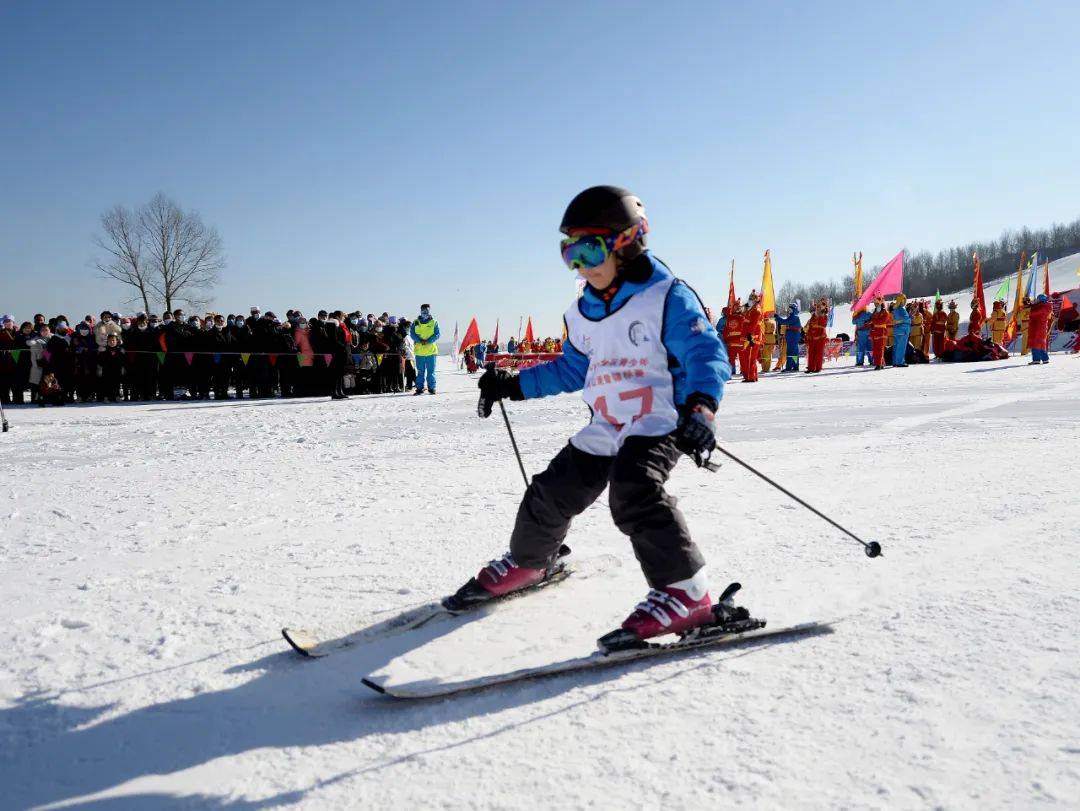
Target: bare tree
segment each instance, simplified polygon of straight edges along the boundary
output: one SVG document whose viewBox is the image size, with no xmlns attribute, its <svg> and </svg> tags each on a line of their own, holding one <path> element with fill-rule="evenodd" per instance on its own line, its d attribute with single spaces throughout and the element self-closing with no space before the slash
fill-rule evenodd
<svg viewBox="0 0 1080 811">
<path fill-rule="evenodd" d="M 145 312 L 151 312 L 150 301 L 151 288 L 149 270 L 143 259 L 143 232 L 135 215 L 128 210 L 118 205 L 101 215 L 102 236 L 95 237 L 95 244 L 108 255 L 96 263 L 96 268 L 107 277 L 134 288 L 142 302 Z"/>
<path fill-rule="evenodd" d="M 206 226 L 197 212 L 184 212 L 175 201 L 159 192 L 154 198 L 134 212 L 118 205 L 103 214 L 101 220 L 104 235 L 95 238 L 95 244 L 108 255 L 95 265 L 106 276 L 134 288 L 146 312 L 151 312 L 151 300 L 162 302 L 169 312 L 179 301 L 200 309 L 211 301 L 210 291 L 217 282 L 225 265 L 221 238 L 213 227 Z"/>
<path fill-rule="evenodd" d="M 159 192 L 154 198 L 139 210 L 139 227 L 144 236 L 152 287 L 164 304 L 165 310 L 172 310 L 175 304 L 182 301 L 192 305 L 203 305 L 209 300 L 208 293 L 217 282 L 225 265 L 221 238 L 213 227 L 206 226 L 197 212 L 185 212 L 172 200 Z"/>
</svg>

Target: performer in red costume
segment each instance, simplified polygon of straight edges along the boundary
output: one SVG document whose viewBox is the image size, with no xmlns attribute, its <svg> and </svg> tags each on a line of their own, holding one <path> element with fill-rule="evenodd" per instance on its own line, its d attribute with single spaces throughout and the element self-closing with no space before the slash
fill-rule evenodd
<svg viewBox="0 0 1080 811">
<path fill-rule="evenodd" d="M 891 318 L 885 307 L 884 300 L 880 297 L 875 300 L 875 309 L 871 319 L 871 334 L 873 365 L 876 371 L 884 368 L 884 359 L 886 340 Z"/>
</svg>

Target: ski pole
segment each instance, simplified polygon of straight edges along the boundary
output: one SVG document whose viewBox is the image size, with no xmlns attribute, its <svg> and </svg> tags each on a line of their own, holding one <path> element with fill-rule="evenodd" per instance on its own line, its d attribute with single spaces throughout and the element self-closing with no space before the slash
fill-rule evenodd
<svg viewBox="0 0 1080 811">
<path fill-rule="evenodd" d="M 498 402 L 507 431 L 527 489 L 529 485 L 529 480 L 525 470 L 519 450 L 508 417 L 505 407 L 501 398 L 498 401 Z"/>
<path fill-rule="evenodd" d="M 515 455 L 527 489 L 529 482 L 510 422 L 502 398 L 498 400 L 500 409 L 512 446 Z M 490 362 L 485 364 L 485 369 L 493 373 L 496 367 L 495 362 Z"/>
<path fill-rule="evenodd" d="M 779 490 L 790 498 L 809 510 L 862 545 L 867 556 L 872 558 L 882 556 L 881 545 L 877 541 L 866 542 L 850 531 L 780 485 L 747 463 L 743 461 L 717 444 L 713 447 L 732 460 Z"/>
</svg>

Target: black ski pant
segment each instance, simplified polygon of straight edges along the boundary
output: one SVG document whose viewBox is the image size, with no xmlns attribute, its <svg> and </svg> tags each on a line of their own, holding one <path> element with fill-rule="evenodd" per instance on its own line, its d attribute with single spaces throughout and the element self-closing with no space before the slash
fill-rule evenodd
<svg viewBox="0 0 1080 811">
<path fill-rule="evenodd" d="M 704 566 L 704 559 L 691 538 L 684 518 L 664 486 L 680 456 L 671 434 L 657 437 L 632 436 L 626 439 L 615 457 L 596 456 L 584 452 L 569 444 L 551 461 L 547 469 L 533 478 L 520 505 L 510 543 L 510 551 L 516 563 L 524 567 L 541 568 L 551 561 L 568 532 L 572 518 L 583 512 L 609 487 L 609 505 L 616 527 L 630 538 L 636 556 L 651 587 L 658 588 L 692 577 Z"/>
</svg>

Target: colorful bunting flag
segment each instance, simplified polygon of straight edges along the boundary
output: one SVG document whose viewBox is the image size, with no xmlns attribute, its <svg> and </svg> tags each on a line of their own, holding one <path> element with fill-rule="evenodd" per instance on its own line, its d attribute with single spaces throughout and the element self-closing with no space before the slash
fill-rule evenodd
<svg viewBox="0 0 1080 811">
<path fill-rule="evenodd" d="M 220 363 L 221 359 L 221 354 L 219 353 L 214 353 L 213 356 L 213 363 L 216 365 Z"/>
<path fill-rule="evenodd" d="M 163 365 L 165 363 L 166 353 L 167 352 L 161 351 L 155 353 L 159 362 L 159 365 Z"/>
<path fill-rule="evenodd" d="M 189 366 L 193 363 L 193 352 L 183 352 L 184 356 Z"/>
<path fill-rule="evenodd" d="M 268 353 L 267 356 L 268 361 L 271 366 L 276 366 L 278 355 L 274 353 Z"/>
<path fill-rule="evenodd" d="M 327 353 L 322 355 L 325 365 L 329 368 L 332 363 L 332 353 Z"/>
<path fill-rule="evenodd" d="M 240 353 L 240 357 L 242 362 L 245 367 L 248 363 L 250 358 L 250 353 Z"/>
</svg>

